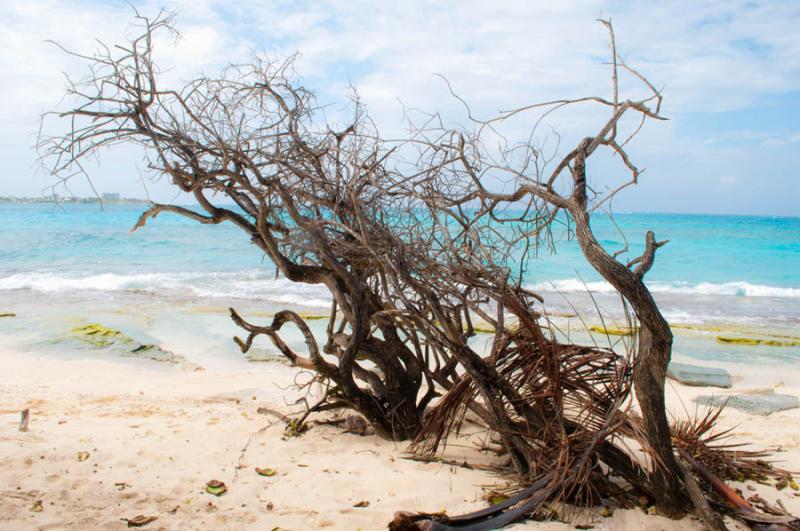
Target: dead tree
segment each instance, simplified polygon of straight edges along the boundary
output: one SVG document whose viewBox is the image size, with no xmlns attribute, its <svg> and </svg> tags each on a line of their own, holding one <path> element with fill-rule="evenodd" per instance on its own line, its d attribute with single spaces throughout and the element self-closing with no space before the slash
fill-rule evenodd
<svg viewBox="0 0 800 531">
<path fill-rule="evenodd" d="M 697 510 L 714 526 L 705 497 L 675 459 L 671 435 L 691 440 L 680 448 L 702 448 L 705 464 L 737 460 L 710 447 L 694 424 L 670 431 L 664 407 L 664 379 L 673 338 L 643 280 L 661 244 L 649 232 L 643 256 L 622 264 L 598 243 L 591 230 L 591 216 L 624 186 L 599 197 L 591 188 L 586 162 L 601 148 L 617 153 L 635 183 L 639 174 L 616 137 L 623 116 L 635 114 L 643 121 L 660 118 L 661 94 L 613 51 L 613 99 L 562 100 L 522 108 L 476 124 L 476 130 L 449 130 L 433 117 L 401 143 L 384 143 L 356 98 L 352 118 L 343 128 L 328 127 L 312 93 L 294 80 L 291 61 L 275 62 L 256 57 L 251 63 L 228 66 L 218 77 L 199 77 L 178 88 L 164 87 L 152 53 L 154 36 L 174 33 L 171 15 L 163 13 L 152 20 L 136 15 L 142 33 L 122 46 L 104 47 L 91 56 L 68 52 L 88 62 L 89 77 L 67 83 L 68 109 L 46 115 L 38 147 L 51 172 L 66 180 L 83 172 L 82 162 L 105 147 L 124 143 L 142 148 L 150 170 L 194 198 L 197 209 L 157 203 L 143 213 L 133 230 L 165 211 L 208 224 L 233 223 L 274 263 L 278 273 L 292 281 L 326 286 L 332 296 L 331 314 L 322 346 L 299 314 L 284 309 L 267 325 L 252 323 L 232 309 L 231 317 L 248 335 L 236 341 L 245 352 L 259 336 L 267 336 L 293 364 L 312 370 L 330 386 L 315 410 L 350 407 L 362 413 L 380 434 L 397 440 L 414 439 L 418 451 L 435 453 L 470 410 L 497 436 L 511 460 L 505 470 L 526 486 L 509 504 L 459 520 L 466 525 L 497 526 L 525 517 L 556 499 L 591 505 L 600 496 L 613 496 L 623 505 L 643 494 L 671 516 L 688 507 L 680 492 L 685 485 Z M 561 343 L 548 326 L 541 297 L 523 288 L 523 273 L 533 249 L 550 241 L 550 230 L 565 213 L 589 262 L 618 290 L 633 310 L 639 331 L 635 350 L 625 353 Z M 505 121 L 532 110 L 551 110 L 589 102 L 610 110 L 610 115 L 596 134 L 581 141 L 565 157 L 546 159 L 531 143 L 490 151 L 483 140 Z M 619 101 L 618 70 L 627 71 L 653 92 L 647 99 Z M 487 353 L 479 352 L 470 340 L 479 317 L 495 331 Z M 297 353 L 280 336 L 285 325 L 295 325 L 305 337 L 307 353 Z M 635 438 L 651 457 L 651 468 L 641 464 L 619 444 L 619 438 Z M 392 162 L 397 150 L 418 149 L 419 159 L 410 167 Z M 65 134 L 47 135 L 51 117 L 70 122 Z M 599 461 L 629 485 L 621 490 L 598 466 Z M 643 418 L 627 413 L 634 388 Z M 496 190 L 498 179 L 514 185 L 511 191 Z M 752 468 L 737 461 L 732 470 Z"/>
<path fill-rule="evenodd" d="M 423 370 L 425 354 L 411 332 L 392 319 L 376 319 L 384 309 L 386 284 L 374 260 L 395 237 L 385 229 L 382 219 L 389 210 L 384 159 L 392 151 L 381 142 L 358 102 L 354 102 L 352 123 L 337 132 L 327 128 L 312 93 L 292 80 L 292 61 L 274 62 L 257 57 L 249 64 L 228 66 L 218 77 L 199 77 L 178 88 L 161 86 L 160 72 L 153 58 L 153 39 L 174 33 L 172 15 L 163 12 L 153 19 L 136 15 L 142 33 L 121 46 L 102 46 L 93 56 L 67 52 L 86 61 L 90 74 L 79 82 L 68 79 L 67 101 L 75 105 L 65 111 L 47 114 L 38 147 L 51 172 L 66 180 L 83 172 L 82 162 L 103 148 L 122 143 L 142 148 L 151 172 L 168 177 L 172 185 L 194 197 L 198 209 L 156 203 L 142 215 L 134 230 L 165 211 L 208 224 L 233 223 L 269 258 L 281 275 L 294 282 L 324 285 L 332 293 L 333 303 L 326 343 L 320 347 L 305 321 L 292 311 L 279 312 L 268 326 L 252 324 L 232 310 L 233 320 L 249 334 L 238 343 L 246 351 L 258 335 L 267 335 L 294 364 L 311 368 L 333 385 L 329 407 L 348 406 L 360 411 L 383 435 L 401 440 L 417 434 L 424 409 L 435 394 L 433 371 Z M 286 324 L 297 326 L 305 337 L 309 352 L 303 355 L 292 350 L 278 335 Z M 70 123 L 66 134 L 46 135 L 52 117 Z"/>
<path fill-rule="evenodd" d="M 617 259 L 623 253 L 606 250 L 597 240 L 591 226 L 592 215 L 602 212 L 616 194 L 638 181 L 640 173 L 624 149 L 648 120 L 662 120 L 660 91 L 618 55 L 611 22 L 601 21 L 609 31 L 612 53 L 612 98 L 591 97 L 547 102 L 516 109 L 487 120 L 478 120 L 464 103 L 474 129 L 447 129 L 432 115 L 414 133 L 421 152 L 418 167 L 426 169 L 422 176 L 402 183 L 406 194 L 415 197 L 430 209 L 432 218 L 448 219 L 455 230 L 447 230 L 448 222 L 439 222 L 449 253 L 460 261 L 451 268 L 452 277 L 464 271 L 462 284 L 480 292 L 497 310 L 495 339 L 490 356 L 482 361 L 501 376 L 496 387 L 486 366 L 474 367 L 461 358 L 466 376 L 435 405 L 417 441 L 418 448 L 432 454 L 460 423 L 458 414 L 476 400 L 501 413 L 490 426 L 500 432 L 517 470 L 539 487 L 501 509 L 476 514 L 457 522 L 467 527 L 478 521 L 511 522 L 514 514 L 530 513 L 545 500 L 587 498 L 602 481 L 581 467 L 601 461 L 654 503 L 661 514 L 676 517 L 692 507 L 712 529 L 722 526 L 686 468 L 697 464 L 686 459 L 686 426 L 671 429 L 666 416 L 664 386 L 672 345 L 672 333 L 644 281 L 661 243 L 648 231 L 642 255 L 624 262 Z M 629 359 L 605 356 L 597 349 L 577 350 L 571 345 L 559 345 L 534 307 L 537 298 L 521 286 L 531 249 L 552 244 L 551 229 L 559 221 L 570 225 L 587 261 L 618 291 L 634 316 L 635 341 Z M 582 138 L 566 155 L 549 154 L 533 143 L 541 120 L 561 108 L 588 104 L 608 111 L 594 136 Z M 630 178 L 602 194 L 593 187 L 586 163 L 602 149 L 615 155 Z M 527 141 L 511 144 L 500 131 L 511 118 L 518 121 L 528 114 L 533 125 Z M 620 435 L 637 439 L 651 460 L 645 468 L 612 441 Z M 621 71 L 640 84 L 650 93 L 643 98 L 622 100 L 619 93 Z M 629 416 L 624 409 L 631 384 L 642 416 Z M 623 137 L 623 119 L 634 116 L 633 130 Z M 672 439 L 676 438 L 683 465 L 677 461 Z M 502 388 L 504 382 L 512 382 L 517 395 Z M 504 313 L 514 317 L 513 328 L 504 323 Z M 479 397 L 487 387 L 495 402 Z M 586 374 L 568 374 L 571 368 Z"/>
</svg>

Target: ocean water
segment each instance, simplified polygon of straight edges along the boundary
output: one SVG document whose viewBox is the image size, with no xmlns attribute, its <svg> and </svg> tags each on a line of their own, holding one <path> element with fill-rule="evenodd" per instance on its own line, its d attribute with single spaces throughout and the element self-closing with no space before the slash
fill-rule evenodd
<svg viewBox="0 0 800 531">
<path fill-rule="evenodd" d="M 273 265 L 233 225 L 205 226 L 165 212 L 134 233 L 129 232 L 145 205 L 99 205 L 0 204 L 0 311 L 21 311 L 45 328 L 73 314 L 75 321 L 137 315 L 125 324 L 152 336 L 154 313 L 164 322 L 181 320 L 182 331 L 195 326 L 200 334 L 209 332 L 228 306 L 267 311 L 287 305 L 321 311 L 328 306 L 330 298 L 324 288 L 294 284 L 275 277 Z M 777 335 L 800 336 L 800 218 L 663 214 L 617 214 L 614 222 L 599 216 L 592 222 L 599 240 L 610 251 L 624 247 L 627 238 L 630 258 L 640 254 L 646 230 L 654 230 L 657 238 L 670 240 L 661 250 L 646 281 L 668 319 L 675 324 L 705 328 L 707 338 L 692 336 L 681 340 L 690 353 L 702 358 L 737 359 L 757 354 L 758 358 L 796 360 L 800 355 L 800 347 L 743 347 L 715 344 L 715 332 L 767 338 Z M 525 271 L 524 284 L 543 294 L 548 310 L 558 314 L 578 312 L 588 322 L 597 322 L 601 312 L 613 321 L 622 319 L 621 306 L 615 293 L 585 262 L 576 243 L 557 231 L 557 253 L 542 250 Z M 234 330 L 222 324 L 213 340 L 199 341 L 197 332 L 181 338 L 213 359 L 216 349 L 224 349 L 228 357 L 238 355 L 226 345 Z M 18 322 L 18 326 L 0 322 L 0 332 L 26 338 L 29 345 L 46 339 Z M 176 343 L 164 332 L 160 341 Z M 191 312 L 179 317 L 187 307 Z"/>
</svg>

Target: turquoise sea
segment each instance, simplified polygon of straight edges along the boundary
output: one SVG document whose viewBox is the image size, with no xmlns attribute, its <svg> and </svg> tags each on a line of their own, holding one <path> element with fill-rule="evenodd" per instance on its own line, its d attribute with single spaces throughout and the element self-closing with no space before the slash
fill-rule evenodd
<svg viewBox="0 0 800 531">
<path fill-rule="evenodd" d="M 175 308 L 207 308 L 220 321 L 228 305 L 269 311 L 285 305 L 321 311 L 328 306 L 329 297 L 323 287 L 299 285 L 275 277 L 272 264 L 248 242 L 248 238 L 233 226 L 204 226 L 165 212 L 134 234 L 129 231 L 146 205 L 50 204 L 0 204 L 0 310 L 54 318 L 73 314 L 96 320 L 126 314 L 119 308 L 148 308 L 171 320 L 178 319 Z M 741 335 L 800 335 L 800 218 L 667 214 L 620 214 L 614 220 L 628 241 L 632 258 L 640 253 L 646 230 L 654 230 L 657 238 L 671 241 L 659 253 L 647 281 L 668 319 L 674 324 L 718 329 Z M 526 271 L 524 283 L 545 295 L 547 308 L 554 313 L 580 313 L 589 323 L 598 321 L 598 308 L 621 321 L 620 303 L 609 286 L 586 265 L 575 242 L 560 235 L 555 255 L 543 250 Z M 686 348 L 699 357 L 736 358 L 756 352 L 760 358 L 791 360 L 800 357 L 799 347 L 729 347 L 714 342 L 712 331 L 703 343 L 690 336 Z M 597 216 L 592 223 L 603 245 L 615 251 L 625 245 L 619 231 L 609 219 Z M 202 346 L 228 343 L 232 329 L 226 329 Z M 206 317 L 185 317 L 184 328 L 208 322 Z M 22 332 L 22 325 L 1 324 L 0 333 Z M 155 327 L 140 323 L 141 332 L 152 334 Z M 229 357 L 237 354 L 226 345 Z"/>
</svg>

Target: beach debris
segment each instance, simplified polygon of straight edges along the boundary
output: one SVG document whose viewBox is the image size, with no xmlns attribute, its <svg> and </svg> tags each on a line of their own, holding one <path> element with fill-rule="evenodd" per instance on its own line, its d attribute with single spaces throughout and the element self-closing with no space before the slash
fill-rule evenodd
<svg viewBox="0 0 800 531">
<path fill-rule="evenodd" d="M 786 341 L 782 340 L 742 337 L 716 336 L 716 341 L 727 344 L 746 345 L 758 346 L 758 345 L 782 347 L 800 346 L 800 340 L 794 339 Z M 785 337 L 783 336 L 773 336 L 776 337 Z M 794 337 L 792 336 L 784 336 L 787 337 Z"/>
<path fill-rule="evenodd" d="M 482 498 L 486 501 L 491 505 L 497 505 L 507 500 L 508 496 L 493 490 L 492 490 L 485 493 Z"/>
<path fill-rule="evenodd" d="M 29 408 L 25 408 L 21 413 L 21 417 L 19 427 L 19 431 L 23 432 L 27 432 L 29 424 L 30 416 L 30 412 Z"/>
<path fill-rule="evenodd" d="M 16 314 L 12 312 L 0 312 L 0 318 L 3 318 L 16 317 Z"/>
<path fill-rule="evenodd" d="M 260 475 L 266 477 L 271 477 L 276 475 L 277 474 L 277 470 L 273 468 L 265 468 L 255 467 L 255 471 Z"/>
<path fill-rule="evenodd" d="M 720 479 L 741 482 L 749 480 L 770 484 L 767 479 L 772 478 L 776 480 L 791 474 L 772 465 L 768 459 L 772 454 L 773 450 L 748 450 L 740 447 L 743 445 L 732 442 L 733 434 L 731 429 L 719 429 L 717 425 L 724 409 L 724 407 L 709 407 L 704 413 L 698 412 L 692 418 L 676 421 L 671 427 L 673 443 L 681 455 L 685 452 L 701 463 Z"/>
<path fill-rule="evenodd" d="M 151 344 L 141 344 L 131 350 L 130 352 L 133 353 L 137 353 L 146 352 L 156 348 L 156 346 Z"/>
<path fill-rule="evenodd" d="M 288 423 L 284 431 L 284 438 L 297 437 L 301 435 L 310 429 L 310 425 L 308 423 L 301 421 L 297 419 L 291 419 Z"/>
<path fill-rule="evenodd" d="M 668 367 L 667 374 L 668 377 L 685 385 L 702 387 L 709 386 L 727 388 L 732 387 L 732 380 L 731 376 L 726 370 L 717 368 L 691 365 L 675 362 L 671 362 Z"/>
<path fill-rule="evenodd" d="M 36 500 L 32 505 L 30 508 L 31 513 L 32 512 L 42 512 L 43 510 L 43 501 L 41 500 Z"/>
<path fill-rule="evenodd" d="M 370 502 L 366 500 L 362 500 L 352 506 L 355 508 L 365 508 L 369 506 L 370 504 Z"/>
<path fill-rule="evenodd" d="M 374 431 L 364 418 L 358 415 L 350 415 L 344 419 L 342 427 L 344 432 L 351 433 L 363 436 L 372 434 Z"/>
<path fill-rule="evenodd" d="M 214 479 L 206 483 L 206 491 L 211 494 L 216 496 L 220 496 L 227 492 L 227 487 L 224 482 Z"/>
<path fill-rule="evenodd" d="M 776 481 L 775 486 L 777 490 L 782 490 L 789 486 L 794 491 L 800 490 L 800 485 L 796 482 L 792 476 L 787 474 L 787 475 L 780 478 Z"/>
<path fill-rule="evenodd" d="M 117 490 L 122 491 L 126 489 L 127 488 L 131 487 L 131 485 L 124 482 L 116 482 L 114 485 Z"/>
<path fill-rule="evenodd" d="M 127 527 L 131 528 L 134 527 L 142 527 L 158 519 L 158 517 L 154 515 L 149 516 L 143 515 L 139 515 L 131 519 L 121 519 L 127 523 Z"/>
<path fill-rule="evenodd" d="M 88 460 L 90 456 L 90 453 L 85 451 L 79 451 L 77 455 L 78 461 L 81 462 Z"/>
<path fill-rule="evenodd" d="M 422 512 L 416 513 L 408 511 L 395 511 L 393 519 L 388 526 L 390 531 L 417 531 L 423 529 L 431 529 L 429 522 L 438 521 L 447 521 L 447 513 L 445 509 L 435 513 L 428 513 Z"/>
<path fill-rule="evenodd" d="M 792 409 L 800 407 L 800 400 L 796 396 L 771 392 L 758 395 L 699 395 L 695 400 L 698 404 L 714 406 L 718 406 L 725 405 L 729 407 L 741 410 L 751 414 L 762 415 L 766 416 L 776 412 Z"/>
</svg>

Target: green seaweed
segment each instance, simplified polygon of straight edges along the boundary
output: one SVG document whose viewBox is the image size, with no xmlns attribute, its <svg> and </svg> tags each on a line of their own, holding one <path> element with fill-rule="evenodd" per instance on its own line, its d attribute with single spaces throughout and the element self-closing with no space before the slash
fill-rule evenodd
<svg viewBox="0 0 800 531">
<path fill-rule="evenodd" d="M 796 340 L 800 340 L 800 336 L 785 335 L 775 334 L 763 334 L 769 337 L 772 337 L 785 339 Z"/>
<path fill-rule="evenodd" d="M 302 319 L 306 321 L 321 320 L 326 320 L 330 318 L 330 314 L 321 314 L 301 313 L 296 314 Z M 276 315 L 274 312 L 262 311 L 256 311 L 252 312 L 249 312 L 249 315 L 256 317 L 270 318 Z"/>
<path fill-rule="evenodd" d="M 758 345 L 782 347 L 800 346 L 800 341 L 782 341 L 771 339 L 743 337 L 716 336 L 716 340 L 721 343 L 741 345 L 758 346 Z M 780 336 L 772 336 L 776 338 Z"/>
<path fill-rule="evenodd" d="M 182 356 L 169 351 L 156 344 L 150 343 L 142 343 L 119 330 L 96 323 L 89 323 L 71 329 L 69 336 L 58 338 L 52 341 L 53 345 L 69 339 L 77 340 L 87 344 L 96 349 L 111 349 L 122 355 L 134 356 L 143 359 L 176 364 L 181 364 L 198 369 L 197 365 L 187 364 L 187 360 Z"/>
<path fill-rule="evenodd" d="M 632 329 L 626 328 L 606 328 L 599 326 L 593 326 L 589 327 L 590 331 L 613 336 L 631 336 L 636 332 Z"/>
<path fill-rule="evenodd" d="M 118 330 L 101 325 L 97 323 L 92 323 L 73 328 L 71 331 L 74 337 L 93 346 L 100 348 L 107 347 L 118 343 L 125 344 L 130 344 L 134 342 L 133 339 Z"/>
<path fill-rule="evenodd" d="M 308 314 L 299 314 L 299 315 L 302 319 L 307 321 L 312 320 L 324 320 L 329 319 L 330 315 Z"/>
</svg>

